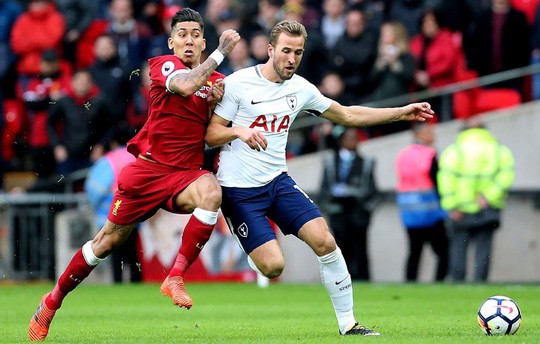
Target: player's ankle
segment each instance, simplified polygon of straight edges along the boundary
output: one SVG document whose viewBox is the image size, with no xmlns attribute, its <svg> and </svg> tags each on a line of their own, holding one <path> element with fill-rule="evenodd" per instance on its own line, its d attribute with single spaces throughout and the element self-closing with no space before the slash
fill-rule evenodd
<svg viewBox="0 0 540 344">
<path fill-rule="evenodd" d="M 62 301 L 57 301 L 52 299 L 51 295 L 50 295 L 46 297 L 44 301 L 47 308 L 50 310 L 54 311 L 60 308 L 62 303 Z"/>
</svg>

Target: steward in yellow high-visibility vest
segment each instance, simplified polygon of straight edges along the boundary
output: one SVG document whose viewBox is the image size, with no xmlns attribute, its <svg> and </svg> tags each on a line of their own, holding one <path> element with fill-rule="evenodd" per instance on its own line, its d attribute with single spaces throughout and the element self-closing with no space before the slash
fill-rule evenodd
<svg viewBox="0 0 540 344">
<path fill-rule="evenodd" d="M 439 161 L 438 186 L 441 199 L 441 206 L 448 211 L 456 210 L 462 213 L 475 213 L 481 210 L 483 204 L 478 200 L 483 197 L 489 206 L 499 209 L 504 207 L 508 190 L 514 179 L 514 160 L 511 151 L 505 146 L 499 143 L 489 131 L 483 128 L 471 128 L 465 130 L 458 135 L 455 143 L 449 146 L 442 154 Z"/>
<path fill-rule="evenodd" d="M 482 282 L 487 280 L 491 258 L 491 250 L 494 230 L 500 226 L 500 212 L 504 207 L 508 191 L 514 180 L 514 159 L 511 151 L 505 146 L 498 142 L 494 136 L 478 122 L 472 119 L 465 130 L 458 134 L 454 143 L 444 150 L 439 161 L 439 171 L 437 175 L 438 187 L 442 208 L 448 212 L 449 248 L 449 273 L 454 281 L 463 281 L 466 276 L 465 272 L 467 248 L 470 241 L 474 241 L 476 245 L 475 264 L 476 269 L 474 277 L 475 282 Z"/>
</svg>

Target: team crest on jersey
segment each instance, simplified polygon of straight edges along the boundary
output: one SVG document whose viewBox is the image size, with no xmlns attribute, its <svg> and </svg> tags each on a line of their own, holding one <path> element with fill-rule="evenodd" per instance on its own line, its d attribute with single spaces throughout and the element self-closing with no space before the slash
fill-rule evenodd
<svg viewBox="0 0 540 344">
<path fill-rule="evenodd" d="M 117 214 L 122 202 L 122 200 L 117 200 L 114 204 L 114 208 L 112 212 L 113 215 L 117 216 Z"/>
<path fill-rule="evenodd" d="M 168 76 L 174 69 L 174 63 L 171 61 L 166 61 L 162 66 L 162 70 L 161 68 L 162 73 L 164 76 Z"/>
<path fill-rule="evenodd" d="M 295 110 L 295 109 L 297 106 L 297 100 L 296 95 L 287 95 L 286 98 L 287 103 L 291 110 Z"/>
<path fill-rule="evenodd" d="M 239 236 L 246 238 L 248 234 L 248 226 L 244 223 L 243 223 L 237 228 L 237 232 Z"/>
</svg>

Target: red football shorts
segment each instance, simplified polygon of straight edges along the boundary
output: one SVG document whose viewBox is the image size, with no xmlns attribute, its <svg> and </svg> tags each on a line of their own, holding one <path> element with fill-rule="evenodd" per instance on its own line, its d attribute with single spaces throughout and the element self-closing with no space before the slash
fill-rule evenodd
<svg viewBox="0 0 540 344">
<path fill-rule="evenodd" d="M 174 203 L 174 198 L 184 189 L 200 177 L 207 174 L 211 174 L 211 172 L 204 170 L 179 170 L 171 167 L 148 161 L 138 158 L 136 161 L 124 167 L 119 176 L 118 183 L 118 189 L 115 194 L 108 213 L 108 220 L 119 225 L 125 225 L 142 222 L 152 216 L 161 208 L 174 213 L 183 213 L 182 210 L 177 208 Z"/>
</svg>

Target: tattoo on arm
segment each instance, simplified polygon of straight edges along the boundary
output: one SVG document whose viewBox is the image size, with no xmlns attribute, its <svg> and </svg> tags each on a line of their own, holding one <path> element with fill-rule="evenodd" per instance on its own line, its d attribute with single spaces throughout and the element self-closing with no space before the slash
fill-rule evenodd
<svg viewBox="0 0 540 344">
<path fill-rule="evenodd" d="M 188 96 L 194 94 L 201 87 L 205 84 L 209 77 L 218 65 L 213 59 L 209 58 L 201 64 L 187 73 L 181 73 L 176 75 L 172 77 L 169 87 L 174 92 L 184 96 Z"/>
<path fill-rule="evenodd" d="M 121 238 L 127 238 L 131 232 L 134 227 L 134 225 L 127 225 L 129 226 L 115 224 L 111 222 L 108 222 L 109 225 L 108 228 L 112 233 L 116 232 Z"/>
</svg>

